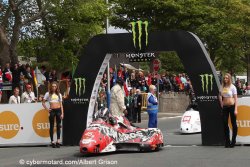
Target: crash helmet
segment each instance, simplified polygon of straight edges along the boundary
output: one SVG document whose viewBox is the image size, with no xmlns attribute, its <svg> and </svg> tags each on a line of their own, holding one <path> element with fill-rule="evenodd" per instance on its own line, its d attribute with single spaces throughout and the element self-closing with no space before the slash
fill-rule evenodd
<svg viewBox="0 0 250 167">
<path fill-rule="evenodd" d="M 113 125 L 117 124 L 117 120 L 113 117 L 111 117 L 113 116 L 109 117 L 109 122 L 112 126 Z"/>
</svg>

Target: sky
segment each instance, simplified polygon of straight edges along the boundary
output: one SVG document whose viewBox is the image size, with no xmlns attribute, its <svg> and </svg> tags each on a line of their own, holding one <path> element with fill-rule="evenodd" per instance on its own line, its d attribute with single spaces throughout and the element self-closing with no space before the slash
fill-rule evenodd
<svg viewBox="0 0 250 167">
<path fill-rule="evenodd" d="M 108 30 L 108 33 L 127 33 L 128 31 L 124 29 L 116 28 L 112 26 L 110 26 Z"/>
</svg>

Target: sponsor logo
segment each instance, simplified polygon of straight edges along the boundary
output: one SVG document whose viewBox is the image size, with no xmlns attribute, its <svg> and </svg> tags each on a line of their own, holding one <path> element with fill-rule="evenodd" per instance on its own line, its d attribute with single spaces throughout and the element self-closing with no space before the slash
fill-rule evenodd
<svg viewBox="0 0 250 167">
<path fill-rule="evenodd" d="M 204 94 L 206 92 L 208 95 L 209 91 L 212 92 L 213 88 L 213 75 L 211 74 L 204 74 L 200 75 L 201 78 L 202 90 Z"/>
<path fill-rule="evenodd" d="M 184 116 L 182 120 L 182 122 L 185 122 L 190 123 L 191 117 L 192 116 Z"/>
<path fill-rule="evenodd" d="M 18 116 L 13 112 L 9 111 L 5 111 L 1 113 L 0 114 L 0 137 L 7 139 L 10 139 L 15 137 L 18 133 L 20 129 L 20 122 Z"/>
<path fill-rule="evenodd" d="M 131 26 L 132 26 L 133 40 L 134 47 L 137 48 L 138 45 L 140 51 L 141 49 L 142 51 L 142 43 L 143 31 L 143 27 L 144 25 L 145 41 L 145 46 L 149 45 L 148 44 L 148 21 L 139 21 L 135 22 L 130 22 Z M 137 36 L 137 32 L 138 30 L 138 34 Z"/>
<path fill-rule="evenodd" d="M 122 142 L 137 139 L 135 138 L 139 138 L 142 142 L 144 142 L 150 139 L 155 133 L 159 133 L 159 131 L 153 129 L 139 130 L 134 132 L 126 133 L 122 133 L 118 132 L 112 128 L 107 126 L 105 126 L 98 124 L 91 124 L 89 127 L 89 129 L 94 129 L 98 128 L 101 133 L 108 136 L 112 138 L 116 141 L 118 142 Z"/>
<path fill-rule="evenodd" d="M 197 100 L 204 101 L 213 101 L 218 99 L 218 96 L 197 96 Z"/>
<path fill-rule="evenodd" d="M 128 53 L 126 54 L 126 58 L 129 58 L 129 61 L 132 62 L 148 62 L 155 58 L 155 54 L 153 53 L 144 53 L 145 48 L 148 46 L 148 21 L 137 21 L 135 22 L 130 22 L 131 28 L 132 26 L 133 42 L 134 46 L 138 53 Z"/>
<path fill-rule="evenodd" d="M 75 99 L 70 99 L 71 102 L 75 104 L 88 104 L 89 103 L 89 99 L 85 98 L 73 98 Z"/>
<path fill-rule="evenodd" d="M 237 123 L 238 129 L 237 135 L 240 136 L 250 136 L 250 106 L 242 105 L 237 107 L 238 111 L 236 123 Z M 232 131 L 232 125 L 229 117 L 229 126 Z"/>
<path fill-rule="evenodd" d="M 85 89 L 86 79 L 84 78 L 74 78 L 75 84 L 75 89 L 76 95 L 80 97 L 82 95 L 84 95 L 85 91 Z"/>
<path fill-rule="evenodd" d="M 155 53 L 154 53 L 127 53 L 126 52 L 125 57 L 129 59 L 130 62 L 145 62 L 150 61 L 157 56 L 155 56 Z"/>
<path fill-rule="evenodd" d="M 32 123 L 32 125 L 33 129 L 38 136 L 46 138 L 50 136 L 49 134 L 50 124 L 49 125 L 48 111 L 44 109 L 37 111 L 33 118 Z M 54 131 L 55 133 L 55 130 Z"/>
</svg>

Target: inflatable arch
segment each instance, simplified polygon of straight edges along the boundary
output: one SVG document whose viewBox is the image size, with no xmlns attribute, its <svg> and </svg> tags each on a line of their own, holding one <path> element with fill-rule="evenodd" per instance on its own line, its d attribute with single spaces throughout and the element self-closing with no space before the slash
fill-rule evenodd
<svg viewBox="0 0 250 167">
<path fill-rule="evenodd" d="M 174 32 L 153 32 L 147 35 L 147 46 L 143 52 L 145 53 L 165 51 L 175 51 L 178 55 L 186 70 L 192 82 L 193 87 L 198 100 L 200 114 L 202 133 L 202 145 L 220 145 L 224 144 L 223 122 L 221 116 L 221 110 L 218 99 L 219 85 L 219 80 L 214 66 L 210 59 L 208 54 L 202 43 L 198 37 L 190 32 L 180 31 Z M 63 145 L 78 145 L 82 134 L 91 119 L 95 101 L 97 97 L 97 92 L 103 73 L 107 66 L 107 62 L 108 62 L 113 53 L 135 53 L 135 43 L 132 33 L 124 33 L 122 34 L 109 34 L 97 35 L 91 39 L 85 48 L 84 54 L 81 57 L 71 84 L 69 99 L 64 102 L 65 114 L 63 125 Z"/>
</svg>

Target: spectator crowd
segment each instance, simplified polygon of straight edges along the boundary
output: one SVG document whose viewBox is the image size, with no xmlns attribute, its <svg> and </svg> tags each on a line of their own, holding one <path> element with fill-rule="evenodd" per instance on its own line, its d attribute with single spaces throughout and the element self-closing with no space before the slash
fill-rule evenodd
<svg viewBox="0 0 250 167">
<path fill-rule="evenodd" d="M 108 82 L 107 73 L 104 73 L 100 86 L 99 90 L 98 103 L 98 108 L 107 107 L 107 99 L 106 97 L 107 85 L 110 81 L 110 87 L 112 88 L 116 83 L 116 79 L 122 79 L 124 82 L 125 100 L 125 104 L 128 112 L 127 116 L 130 121 L 135 123 L 136 122 L 141 122 L 141 117 L 142 97 L 142 93 L 149 93 L 149 85 L 155 85 L 159 90 L 159 93 L 182 92 L 189 94 L 192 87 L 190 80 L 186 74 L 184 73 L 176 75 L 171 73 L 171 76 L 168 72 L 164 72 L 160 74 L 154 73 L 145 72 L 138 70 L 129 70 L 125 67 L 121 65 L 118 70 L 110 69 L 110 80 Z M 159 88 L 157 83 L 159 79 Z"/>
<path fill-rule="evenodd" d="M 2 97 L 4 85 L 5 86 L 9 88 L 6 90 L 6 96 L 10 104 L 17 103 L 29 103 L 39 101 L 43 100 L 42 99 L 42 94 L 38 94 L 36 87 L 37 87 L 38 81 L 37 83 L 37 78 L 35 73 L 35 69 L 34 69 L 28 64 L 16 64 L 10 65 L 10 63 L 6 63 L 5 67 L 0 67 L 0 102 L 2 102 Z M 47 71 L 46 67 L 45 66 L 41 66 L 39 70 L 44 77 L 44 84 L 51 83 L 55 81 L 59 81 L 58 79 L 58 75 L 56 70 Z M 67 72 L 62 74 L 60 80 L 66 79 L 70 80 L 71 78 L 70 74 L 71 73 Z M 37 98 L 38 95 L 40 96 Z"/>
</svg>

